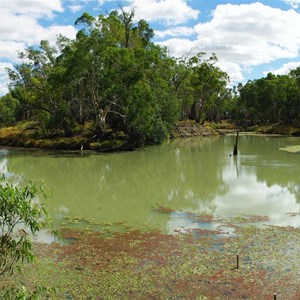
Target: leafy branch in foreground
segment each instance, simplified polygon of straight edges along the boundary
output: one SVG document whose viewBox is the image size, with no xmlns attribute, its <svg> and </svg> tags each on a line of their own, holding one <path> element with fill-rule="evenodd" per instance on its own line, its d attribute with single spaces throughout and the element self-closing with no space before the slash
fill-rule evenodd
<svg viewBox="0 0 300 300">
<path fill-rule="evenodd" d="M 21 188 L 9 183 L 5 176 L 0 177 L 0 276 L 11 276 L 15 270 L 20 270 L 20 263 L 27 262 L 32 262 L 34 258 L 31 248 L 31 237 L 46 226 L 52 228 L 52 224 L 44 206 L 35 200 L 38 195 L 40 200 L 46 199 L 46 194 L 41 187 L 38 191 L 34 184 L 30 183 L 26 186 Z"/>
</svg>

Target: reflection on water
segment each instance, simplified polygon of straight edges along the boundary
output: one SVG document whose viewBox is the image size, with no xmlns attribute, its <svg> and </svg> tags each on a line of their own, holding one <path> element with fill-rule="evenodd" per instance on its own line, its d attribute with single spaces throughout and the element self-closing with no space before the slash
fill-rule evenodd
<svg viewBox="0 0 300 300">
<path fill-rule="evenodd" d="M 297 168 L 300 156 L 278 151 L 278 148 L 288 145 L 299 144 L 300 138 L 275 137 L 241 136 L 239 140 L 239 157 L 230 157 L 235 139 L 235 136 L 198 139 L 193 139 L 174 141 L 167 145 L 146 148 L 146 151 L 92 155 L 84 155 L 40 152 L 36 151 L 0 150 L 0 169 L 8 174 L 13 175 L 24 181 L 45 179 L 47 186 L 54 192 L 47 206 L 49 211 L 57 224 L 63 223 L 65 216 L 77 216 L 111 222 L 124 221 L 129 225 L 138 228 L 145 226 L 162 229 L 169 232 L 182 227 L 194 227 L 193 221 L 188 220 L 187 214 L 163 214 L 153 211 L 156 202 L 179 211 L 205 211 L 222 216 L 236 215 L 240 213 L 266 215 L 270 216 L 273 224 L 280 225 L 287 224 L 299 226 L 300 222 L 299 217 L 292 218 L 285 213 L 299 211 L 300 189 L 299 191 L 300 175 Z"/>
</svg>

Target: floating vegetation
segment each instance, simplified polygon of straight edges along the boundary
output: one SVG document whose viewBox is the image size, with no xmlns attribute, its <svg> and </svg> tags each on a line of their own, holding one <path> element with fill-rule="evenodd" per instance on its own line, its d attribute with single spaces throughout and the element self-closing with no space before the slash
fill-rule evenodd
<svg viewBox="0 0 300 300">
<path fill-rule="evenodd" d="M 99 231 L 103 233 L 111 234 L 113 232 L 118 231 L 122 232 L 127 231 L 133 229 L 124 222 L 118 221 L 120 222 L 112 222 L 100 221 L 93 218 L 86 218 L 78 216 L 65 216 L 65 222 L 63 223 L 63 227 L 73 227 L 78 228 L 78 227 L 87 231 L 91 230 L 94 231 Z"/>
<path fill-rule="evenodd" d="M 267 217 L 255 216 L 239 216 L 227 219 L 215 217 L 208 214 L 190 214 L 196 222 L 204 221 L 217 225 L 230 226 L 236 235 L 232 236 L 223 231 L 196 228 L 176 235 L 169 235 L 156 231 L 143 232 L 136 230 L 121 232 L 112 231 L 108 238 L 104 232 L 73 229 L 62 229 L 61 236 L 72 241 L 72 243 L 62 244 L 54 243 L 50 245 L 39 244 L 34 247 L 39 258 L 33 268 L 30 264 L 24 272 L 25 276 L 20 279 L 34 286 L 56 287 L 56 294 L 49 298 L 65 299 L 204 299 L 272 299 L 275 292 L 278 299 L 300 299 L 300 291 L 299 263 L 300 257 L 300 228 L 271 226 L 258 227 L 251 224 L 267 221 Z M 75 216 L 72 220 L 80 222 L 87 222 Z"/>
<path fill-rule="evenodd" d="M 292 217 L 300 216 L 300 212 L 288 212 L 289 213 L 286 213 Z"/>
<path fill-rule="evenodd" d="M 153 206 L 153 210 L 161 213 L 170 213 L 174 212 L 174 209 L 169 207 L 164 206 L 157 202 L 156 201 L 154 208 Z"/>
<path fill-rule="evenodd" d="M 270 221 L 270 218 L 268 216 L 264 216 L 246 215 L 240 215 L 238 216 L 234 216 L 236 217 L 224 219 L 225 223 L 243 224 L 244 223 L 251 223 L 266 222 Z"/>
<path fill-rule="evenodd" d="M 66 223 L 73 224 L 84 223 L 92 225 L 109 226 L 113 225 L 112 224 L 111 222 L 104 222 L 98 221 L 92 218 L 86 218 L 78 216 L 65 216 Z M 120 224 L 120 222 L 117 223 Z"/>
<path fill-rule="evenodd" d="M 295 145 L 293 146 L 289 146 L 280 148 L 279 150 L 294 154 L 296 154 L 300 153 L 300 145 Z"/>
<path fill-rule="evenodd" d="M 206 223 L 217 222 L 221 220 L 220 218 L 214 215 L 210 214 L 206 212 L 197 212 L 199 213 L 191 212 L 186 212 L 189 219 L 193 220 L 193 222 L 202 223 Z"/>
</svg>

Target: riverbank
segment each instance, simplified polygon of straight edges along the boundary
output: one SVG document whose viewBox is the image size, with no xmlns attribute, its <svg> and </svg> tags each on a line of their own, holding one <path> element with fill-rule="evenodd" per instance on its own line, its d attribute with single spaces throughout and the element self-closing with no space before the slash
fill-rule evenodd
<svg viewBox="0 0 300 300">
<path fill-rule="evenodd" d="M 248 131 L 252 131 L 263 134 L 278 134 L 296 136 L 300 136 L 300 125 L 299 121 L 291 124 L 284 124 L 278 123 L 269 125 L 259 126 L 252 126 L 247 128 Z"/>
<path fill-rule="evenodd" d="M 144 146 L 140 141 L 132 140 L 122 132 L 108 132 L 101 137 L 97 137 L 91 127 L 91 123 L 84 126 L 78 126 L 72 134 L 67 134 L 61 131 L 49 132 L 42 131 L 36 122 L 25 122 L 12 127 L 0 128 L 0 146 L 44 149 L 53 150 L 70 150 L 74 151 L 85 150 L 90 150 L 102 152 L 120 151 L 124 151 L 140 149 Z M 244 131 L 262 134 L 267 134 L 300 135 L 300 124 L 276 124 L 264 126 L 245 126 L 237 125 L 233 122 L 223 121 L 216 123 L 206 122 L 204 125 L 198 124 L 193 121 L 182 121 L 174 125 L 170 138 L 206 137 L 216 135 L 223 135 L 235 133 L 238 131 Z"/>
<path fill-rule="evenodd" d="M 252 126 L 250 125 L 240 124 L 224 120 L 217 123 L 207 123 L 206 127 L 210 127 L 218 134 L 224 135 L 229 134 L 236 133 L 237 131 L 250 133 L 257 134 L 276 134 L 294 136 L 300 136 L 300 122 L 295 122 L 291 124 L 285 124 L 277 123 L 266 125 L 256 125 Z"/>
<path fill-rule="evenodd" d="M 111 227 L 117 224 L 105 224 L 100 231 L 67 229 L 61 229 L 61 235 L 64 239 L 64 243 L 35 244 L 34 248 L 38 258 L 35 263 L 25 266 L 22 275 L 18 275 L 0 284 L 15 287 L 18 280 L 27 286 L 28 291 L 34 291 L 37 286 L 46 288 L 45 297 L 54 299 L 200 299 L 272 299 L 275 292 L 279 299 L 300 299 L 299 259 L 300 229 L 291 227 L 257 226 L 252 225 L 267 222 L 267 217 L 253 216 L 239 216 L 227 219 L 205 214 L 191 213 L 191 217 L 197 222 L 208 224 L 217 230 L 193 229 L 168 235 L 155 231 L 143 232 L 131 229 L 119 232 L 111 232 Z M 172 213 L 172 210 L 164 210 L 156 213 Z M 299 216 L 299 213 L 290 213 L 291 218 Z M 119 226 L 127 227 L 120 222 Z"/>
<path fill-rule="evenodd" d="M 103 151 L 101 152 L 114 151 L 120 151 L 133 150 L 140 146 L 134 141 L 129 140 L 127 136 L 122 132 L 111 133 L 113 132 L 107 132 L 105 136 L 101 138 L 97 137 L 91 128 L 90 124 L 86 124 L 85 126 L 78 126 L 71 135 L 61 131 L 45 132 L 40 129 L 37 123 L 33 122 L 27 122 L 18 124 L 15 126 L 3 128 L 0 129 L 0 146 L 13 147 L 32 148 L 54 150 L 70 150 L 75 151 L 86 150 Z"/>
<path fill-rule="evenodd" d="M 32 148 L 55 150 L 92 150 L 101 152 L 118 151 L 124 151 L 140 149 L 145 145 L 137 140 L 130 140 L 128 136 L 122 132 L 118 132 L 114 133 L 109 131 L 101 137 L 97 137 L 89 124 L 79 127 L 71 134 L 67 135 L 63 131 L 47 132 L 43 132 L 35 122 L 28 122 L 24 123 L 21 123 L 15 126 L 0 129 L 0 146 Z M 204 137 L 219 134 L 210 126 L 203 126 L 194 122 L 180 122 L 175 125 L 170 138 L 183 138 L 199 136 Z"/>
</svg>

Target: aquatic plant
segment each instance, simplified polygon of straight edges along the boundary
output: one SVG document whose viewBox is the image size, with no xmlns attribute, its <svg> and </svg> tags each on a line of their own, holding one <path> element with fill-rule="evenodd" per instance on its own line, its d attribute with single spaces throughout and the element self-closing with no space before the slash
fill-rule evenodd
<svg viewBox="0 0 300 300">
<path fill-rule="evenodd" d="M 143 232 L 136 230 L 124 232 L 114 232 L 108 237 L 105 233 L 75 229 L 63 229 L 60 234 L 68 239 L 69 243 L 48 245 L 38 244 L 34 247 L 39 259 L 35 264 L 35 268 L 30 267 L 26 268 L 27 281 L 33 286 L 45 286 L 49 288 L 56 288 L 56 297 L 62 299 L 97 299 L 236 299 L 270 299 L 276 292 L 278 299 L 300 299 L 300 284 L 298 263 L 300 258 L 300 229 L 292 227 L 256 226 L 252 223 L 264 221 L 265 217 L 246 216 L 226 219 L 206 215 L 207 220 L 224 228 L 231 228 L 234 234 L 224 231 L 191 229 L 179 234 L 173 235 L 164 234 L 158 231 Z M 239 258 L 237 267 L 237 254 Z M 201 219 L 200 213 L 197 220 Z"/>
</svg>

